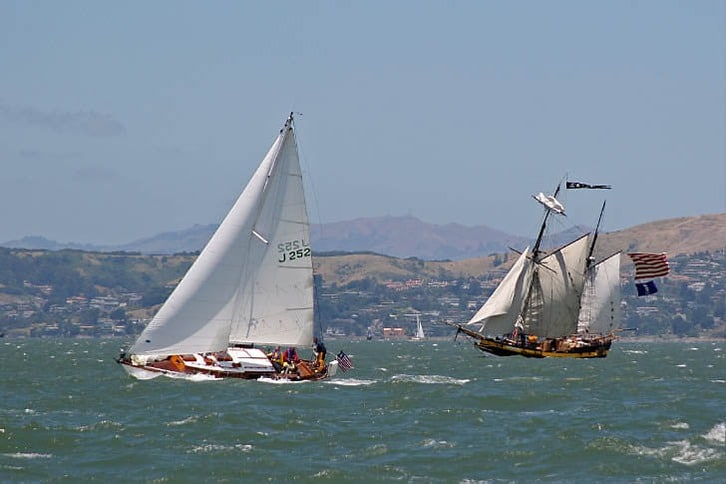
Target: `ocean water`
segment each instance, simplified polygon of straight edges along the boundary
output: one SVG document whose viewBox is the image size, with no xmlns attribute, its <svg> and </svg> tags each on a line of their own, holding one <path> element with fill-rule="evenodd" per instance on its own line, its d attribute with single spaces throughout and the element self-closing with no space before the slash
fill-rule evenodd
<svg viewBox="0 0 726 484">
<path fill-rule="evenodd" d="M 5 482 L 113 482 L 251 482 L 255 481 L 400 482 L 636 482 L 726 482 L 726 342 L 673 343 L 615 343 L 609 358 L 593 360 L 528 359 L 487 357 L 466 342 L 326 341 L 330 353 L 343 349 L 352 356 L 356 368 L 329 381 L 296 383 L 199 379 L 193 381 L 161 377 L 150 381 L 135 381 L 112 360 L 126 340 L 1 340 L 0 348 L 0 481 Z"/>
</svg>

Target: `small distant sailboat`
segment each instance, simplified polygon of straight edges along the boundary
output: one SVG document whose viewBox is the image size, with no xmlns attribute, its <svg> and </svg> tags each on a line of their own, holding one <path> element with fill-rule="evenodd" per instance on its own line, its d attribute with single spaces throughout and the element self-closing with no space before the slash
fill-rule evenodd
<svg viewBox="0 0 726 484">
<path fill-rule="evenodd" d="M 418 314 L 416 314 L 417 326 L 416 335 L 411 339 L 416 340 L 424 340 L 425 336 L 424 332 L 420 318 Z"/>
<path fill-rule="evenodd" d="M 564 214 L 564 206 L 556 199 L 560 189 L 559 184 L 553 195 L 547 196 L 541 193 L 534 198 L 544 206 L 545 214 L 534 247 L 525 249 L 490 297 L 466 325 L 447 323 L 474 340 L 476 347 L 483 351 L 501 356 L 593 358 L 607 356 L 620 322 L 620 252 L 616 253 L 597 263 L 592 260 L 598 232 L 605 206 L 603 202 L 595 233 L 584 235 L 550 253 L 539 250 L 549 217 Z M 609 186 L 595 186 L 568 182 L 568 188 L 609 188 Z"/>
<path fill-rule="evenodd" d="M 337 371 L 337 361 L 320 365 L 314 360 L 298 360 L 282 367 L 276 356 L 271 358 L 259 346 L 278 347 L 310 346 L 314 335 L 312 254 L 309 242 L 309 226 L 292 113 L 240 196 L 202 252 L 127 354 L 123 352 L 117 360 L 129 374 L 140 379 L 149 379 L 161 375 L 178 376 L 202 374 L 220 378 L 256 379 L 262 377 L 302 380 L 327 378 Z"/>
</svg>

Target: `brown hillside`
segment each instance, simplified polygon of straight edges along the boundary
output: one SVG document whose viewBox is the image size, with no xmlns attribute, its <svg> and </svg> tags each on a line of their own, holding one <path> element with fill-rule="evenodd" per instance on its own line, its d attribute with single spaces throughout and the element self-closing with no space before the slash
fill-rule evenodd
<svg viewBox="0 0 726 484">
<path fill-rule="evenodd" d="M 650 252 L 666 252 L 671 256 L 701 252 L 709 252 L 721 250 L 726 247 L 726 213 L 722 213 L 663 220 L 640 225 L 627 229 L 610 233 L 604 234 L 602 238 L 602 252 L 611 253 L 619 249 L 625 252 L 635 251 Z"/>
<path fill-rule="evenodd" d="M 326 283 L 335 283 L 342 285 L 369 277 L 379 281 L 421 278 L 434 279 L 448 279 L 461 277 L 478 276 L 494 271 L 501 272 L 508 268 L 515 260 L 515 254 L 511 253 L 503 255 L 457 261 L 425 261 L 417 259 L 402 259 L 388 256 L 367 254 L 355 254 L 331 256 L 316 256 L 314 265 L 315 272 L 322 275 Z M 620 250 L 624 254 L 631 251 L 658 252 L 667 252 L 671 257 L 679 255 L 722 250 L 726 247 L 726 213 L 664 220 L 645 224 L 612 233 L 601 234 L 598 245 L 597 257 L 602 257 Z M 626 268 L 630 263 L 630 259 L 623 255 L 622 262 Z"/>
</svg>

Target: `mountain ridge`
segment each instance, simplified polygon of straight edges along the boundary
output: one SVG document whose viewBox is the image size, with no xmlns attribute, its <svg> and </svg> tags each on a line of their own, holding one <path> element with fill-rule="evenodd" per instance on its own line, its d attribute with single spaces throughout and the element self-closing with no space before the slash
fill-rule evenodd
<svg viewBox="0 0 726 484">
<path fill-rule="evenodd" d="M 508 252 L 510 248 L 522 248 L 531 242 L 530 238 L 513 235 L 483 225 L 471 227 L 453 223 L 441 225 L 425 223 L 412 215 L 359 218 L 347 221 L 311 225 L 311 241 L 317 252 L 372 252 L 390 257 L 457 261 L 480 258 Z M 664 251 L 674 254 L 716 250 L 723 249 L 726 243 L 726 212 L 660 220 L 612 232 L 601 233 L 600 246 L 604 252 L 626 251 Z M 39 236 L 30 236 L 17 240 L 0 243 L 2 247 L 50 250 L 71 249 L 102 252 L 138 252 L 146 254 L 168 254 L 200 251 L 216 229 L 217 224 L 193 225 L 187 229 L 162 233 L 123 244 L 105 246 L 80 243 L 62 243 Z M 552 243 L 571 238 L 572 234 L 583 233 L 591 229 L 584 227 L 574 227 L 555 238 Z"/>
</svg>

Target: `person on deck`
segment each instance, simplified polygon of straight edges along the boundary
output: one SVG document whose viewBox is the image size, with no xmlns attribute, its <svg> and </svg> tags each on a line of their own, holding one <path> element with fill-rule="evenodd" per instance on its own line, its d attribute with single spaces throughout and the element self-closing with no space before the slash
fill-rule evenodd
<svg viewBox="0 0 726 484">
<path fill-rule="evenodd" d="M 512 339 L 516 342 L 521 346 L 525 346 L 525 337 L 523 321 L 520 315 L 517 320 L 514 327 L 514 331 L 512 337 Z"/>
<path fill-rule="evenodd" d="M 282 361 L 283 370 L 282 373 L 287 374 L 291 371 L 295 371 L 296 368 L 295 364 L 300 360 L 294 347 L 288 347 L 283 354 Z"/>
<path fill-rule="evenodd" d="M 313 340 L 313 344 L 312 346 L 314 355 L 316 360 L 315 367 L 317 371 L 322 371 L 325 366 L 325 360 L 327 352 L 325 345 L 315 337 Z"/>
<path fill-rule="evenodd" d="M 280 346 L 276 346 L 272 352 L 267 354 L 267 355 L 273 366 L 277 372 L 281 372 L 283 368 L 282 363 L 282 359 L 283 355 L 281 351 Z"/>
</svg>

